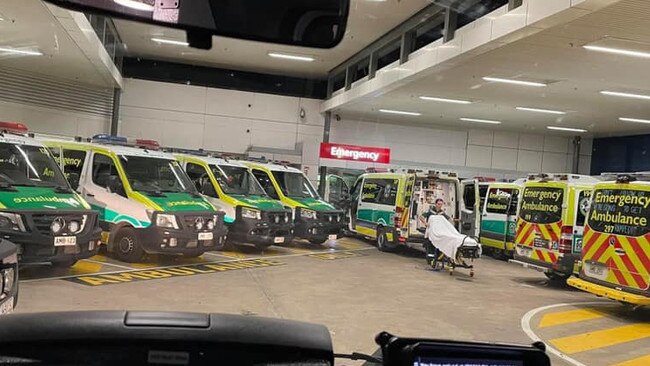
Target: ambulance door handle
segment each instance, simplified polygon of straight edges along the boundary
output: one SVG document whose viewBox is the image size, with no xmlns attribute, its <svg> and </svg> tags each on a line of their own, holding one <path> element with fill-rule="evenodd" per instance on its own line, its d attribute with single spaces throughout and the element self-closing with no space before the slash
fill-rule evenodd
<svg viewBox="0 0 650 366">
<path fill-rule="evenodd" d="M 86 193 L 85 195 L 88 197 L 95 197 L 95 195 L 91 193 Z"/>
</svg>

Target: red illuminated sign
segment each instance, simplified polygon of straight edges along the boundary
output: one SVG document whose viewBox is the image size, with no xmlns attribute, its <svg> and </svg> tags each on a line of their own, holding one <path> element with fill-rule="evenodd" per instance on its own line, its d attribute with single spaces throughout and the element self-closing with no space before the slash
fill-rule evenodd
<svg viewBox="0 0 650 366">
<path fill-rule="evenodd" d="M 386 148 L 368 147 L 364 146 L 346 145 L 331 143 L 321 143 L 320 152 L 320 158 L 342 160 L 387 164 L 390 163 L 390 149 Z"/>
</svg>

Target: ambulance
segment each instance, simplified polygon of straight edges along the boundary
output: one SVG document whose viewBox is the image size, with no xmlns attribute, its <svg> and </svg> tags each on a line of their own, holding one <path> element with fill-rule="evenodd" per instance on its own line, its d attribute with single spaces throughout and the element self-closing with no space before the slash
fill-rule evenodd
<svg viewBox="0 0 650 366">
<path fill-rule="evenodd" d="M 229 241 L 243 243 L 252 243 L 261 250 L 272 245 L 291 242 L 293 238 L 293 223 L 291 210 L 284 207 L 282 203 L 268 196 L 247 167 L 238 161 L 208 156 L 204 151 L 185 151 L 181 154 L 175 155 L 196 187 L 214 206 L 225 212 L 225 222 L 229 228 L 228 235 Z"/>
<path fill-rule="evenodd" d="M 280 164 L 253 162 L 242 162 L 247 166 L 268 195 L 272 198 L 278 200 L 293 211 L 294 236 L 307 240 L 313 244 L 322 244 L 329 240 L 336 240 L 341 230 L 345 226 L 343 210 L 337 210 L 333 205 L 322 200 L 313 185 L 301 171 L 295 168 Z"/>
<path fill-rule="evenodd" d="M 22 123 L 0 122 L 0 235 L 18 246 L 18 259 L 21 264 L 48 262 L 55 266 L 68 267 L 73 265 L 80 259 L 91 257 L 97 253 L 101 230 L 98 225 L 98 216 L 81 196 L 72 190 L 50 152 L 42 143 L 28 136 L 28 128 Z"/>
<path fill-rule="evenodd" d="M 581 248 L 586 215 L 594 186 L 599 180 L 589 176 L 570 174 L 540 174 L 529 176 L 523 187 L 515 237 L 515 253 L 512 262 L 544 272 L 549 279 L 556 280 L 566 280 L 573 274 L 578 274 Z"/>
<path fill-rule="evenodd" d="M 219 249 L 224 246 L 227 230 L 223 221 L 224 213 L 216 210 L 214 206 L 202 197 L 173 155 L 159 151 L 157 141 L 138 139 L 134 140 L 119 136 L 96 135 L 87 143 L 76 137 L 74 142 L 58 139 L 44 139 L 45 143 L 57 157 L 73 188 L 81 194 L 99 214 L 100 224 L 103 230 L 102 238 L 110 254 L 125 262 L 139 262 L 145 254 L 182 255 L 190 257 L 200 256 L 206 251 Z"/>
<path fill-rule="evenodd" d="M 521 191 L 523 187 L 524 179 L 520 179 L 512 183 L 490 183 L 487 188 L 485 197 L 483 201 L 480 225 L 479 240 L 485 253 L 489 253 L 496 258 L 512 258 L 515 250 L 514 247 L 517 218 L 519 211 L 519 199 Z"/>
<path fill-rule="evenodd" d="M 597 184 L 595 187 L 585 228 L 581 253 L 582 267 L 578 278 L 572 278 L 567 281 L 569 285 L 596 295 L 629 304 L 650 306 L 650 172 L 641 173 L 621 174 Z"/>
<path fill-rule="evenodd" d="M 403 172 L 367 173 L 360 176 L 351 189 L 351 203 L 347 215 L 349 219 L 349 231 L 375 240 L 378 248 L 383 251 L 391 251 L 402 245 L 422 247 L 427 220 L 423 216 L 436 201 L 442 200 L 444 204 L 444 213 L 453 221 L 460 232 L 473 237 L 477 236 L 478 220 L 479 191 L 475 180 L 466 180 L 461 183 L 455 173 L 431 171 L 427 173 L 413 170 Z"/>
</svg>

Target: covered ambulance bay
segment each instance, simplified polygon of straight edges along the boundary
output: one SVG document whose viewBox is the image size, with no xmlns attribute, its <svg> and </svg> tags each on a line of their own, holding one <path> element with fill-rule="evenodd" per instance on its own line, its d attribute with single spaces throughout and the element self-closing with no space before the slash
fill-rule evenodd
<svg viewBox="0 0 650 366">
<path fill-rule="evenodd" d="M 152 140 L 168 150 L 187 155 L 181 163 L 194 185 L 222 205 L 231 226 L 246 205 L 248 220 L 260 220 L 247 234 L 274 223 L 268 207 L 293 210 L 292 220 L 330 220 L 334 227 L 340 212 L 319 199 L 316 189 L 327 199 L 334 189 L 339 195 L 334 205 L 347 211 L 349 191 L 359 175 L 369 172 L 448 172 L 459 178 L 485 177 L 502 183 L 535 175 L 534 179 L 592 181 L 603 173 L 650 171 L 647 153 L 650 117 L 650 32 L 650 2 L 643 0 L 351 0 L 348 27 L 341 43 L 329 50 L 214 37 L 211 50 L 191 48 L 184 31 L 66 10 L 39 0 L 3 0 L 0 4 L 0 122 L 22 122 L 37 139 L 73 140 L 103 134 L 127 137 L 126 141 Z M 101 245 L 98 255 L 80 260 L 70 268 L 56 268 L 49 263 L 20 266 L 20 298 L 14 312 L 93 309 L 132 309 L 210 311 L 287 318 L 327 324 L 338 351 L 374 353 L 373 336 L 382 329 L 404 334 L 500 342 L 545 341 L 556 365 L 635 365 L 649 362 L 650 336 L 647 310 L 632 308 L 548 279 L 541 273 L 485 256 L 475 262 L 477 276 L 433 272 L 419 251 L 380 252 L 367 237 L 327 234 L 318 246 L 300 238 L 260 250 L 250 243 L 233 243 L 195 258 L 150 255 L 135 264 L 118 260 Z M 648 241 L 628 242 L 612 231 L 611 247 L 601 246 L 615 265 L 594 272 L 603 287 L 612 278 L 636 286 L 632 295 L 646 297 L 650 269 Z M 251 187 L 220 188 L 234 182 L 219 164 L 251 172 Z M 629 199 L 633 226 L 640 229 L 645 213 Z M 602 211 L 603 198 L 594 218 L 629 217 L 629 212 Z M 277 182 L 282 174 L 295 177 L 293 193 Z M 0 205 L 14 196 L 1 185 Z M 4 207 L 0 221 L 18 225 Z M 17 160 L 9 155 L 0 157 L 1 168 Z M 636 190 L 647 178 L 635 174 Z M 563 217 L 576 222 L 578 216 L 567 211 Z M 582 239 L 572 247 L 580 258 Z M 587 254 L 596 261 L 600 245 Z M 612 298 L 610 288 L 597 294 Z M 90 208 L 106 215 L 105 206 Z M 606 234 L 599 243 L 611 243 Z M 202 190 L 211 184 L 215 193 Z"/>
</svg>

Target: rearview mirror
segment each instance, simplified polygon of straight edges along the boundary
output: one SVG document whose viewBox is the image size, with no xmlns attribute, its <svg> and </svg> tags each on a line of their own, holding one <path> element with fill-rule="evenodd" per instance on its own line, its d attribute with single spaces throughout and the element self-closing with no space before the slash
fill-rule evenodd
<svg viewBox="0 0 650 366">
<path fill-rule="evenodd" d="M 187 40 L 190 46 L 205 49 L 211 49 L 213 35 L 267 42 L 318 48 L 332 48 L 340 42 L 345 32 L 349 8 L 349 0 L 239 0 L 235 1 L 229 0 L 45 0 L 56 5 L 80 12 L 104 14 L 113 17 L 180 29 L 187 31 Z"/>
</svg>

